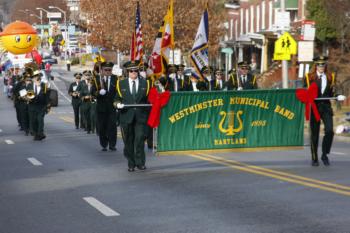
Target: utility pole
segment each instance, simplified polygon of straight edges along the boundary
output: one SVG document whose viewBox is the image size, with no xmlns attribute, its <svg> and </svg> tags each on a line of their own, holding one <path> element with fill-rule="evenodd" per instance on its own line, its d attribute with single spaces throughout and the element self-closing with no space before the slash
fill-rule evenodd
<svg viewBox="0 0 350 233">
<path fill-rule="evenodd" d="M 288 61 L 286 60 L 282 60 L 282 88 L 284 89 L 288 88 Z M 281 12 L 285 12 L 286 11 L 285 6 L 285 0 L 280 0 L 280 8 Z M 283 34 L 285 30 L 282 30 L 282 34 Z"/>
</svg>

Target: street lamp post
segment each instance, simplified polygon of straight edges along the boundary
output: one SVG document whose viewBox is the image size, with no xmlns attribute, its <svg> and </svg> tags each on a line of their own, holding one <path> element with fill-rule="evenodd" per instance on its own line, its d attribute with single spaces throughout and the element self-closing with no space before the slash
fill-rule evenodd
<svg viewBox="0 0 350 233">
<path fill-rule="evenodd" d="M 49 14 L 50 12 L 43 8 L 38 7 L 35 9 L 40 11 L 41 20 L 43 18 L 42 15 L 43 10 L 47 15 L 48 16 L 48 12 Z M 51 18 L 49 17 L 46 18 L 48 18 L 49 22 L 49 25 L 51 25 Z M 50 44 L 50 47 L 49 45 L 51 52 L 52 50 L 52 44 Z M 43 34 L 43 29 L 42 32 Z"/>
<path fill-rule="evenodd" d="M 43 11 L 48 14 L 49 13 L 51 13 L 43 8 L 37 7 L 36 10 L 40 10 L 40 14 L 42 17 L 42 11 Z M 49 25 L 51 22 L 50 18 L 51 19 L 52 18 L 48 17 L 49 21 Z"/>
<path fill-rule="evenodd" d="M 63 13 L 64 17 L 65 31 L 65 35 L 66 33 L 65 38 L 66 36 L 65 41 L 65 61 L 67 64 L 67 56 L 68 48 L 67 44 L 69 43 L 68 26 L 67 27 L 66 11 L 65 11 L 58 7 L 54 6 L 49 6 L 49 9 L 56 9 Z"/>
</svg>

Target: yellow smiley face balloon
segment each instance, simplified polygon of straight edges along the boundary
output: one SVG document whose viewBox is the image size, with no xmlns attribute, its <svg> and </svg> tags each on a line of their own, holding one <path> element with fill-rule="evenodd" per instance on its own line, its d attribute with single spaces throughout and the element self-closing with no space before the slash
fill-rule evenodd
<svg viewBox="0 0 350 233">
<path fill-rule="evenodd" d="M 11 23 L 6 26 L 3 32 L 0 33 L 1 38 L 3 47 L 8 51 L 14 54 L 25 54 L 31 51 L 36 46 L 37 40 L 37 32 L 32 26 L 25 22 L 20 21 L 16 21 L 16 22 Z"/>
</svg>

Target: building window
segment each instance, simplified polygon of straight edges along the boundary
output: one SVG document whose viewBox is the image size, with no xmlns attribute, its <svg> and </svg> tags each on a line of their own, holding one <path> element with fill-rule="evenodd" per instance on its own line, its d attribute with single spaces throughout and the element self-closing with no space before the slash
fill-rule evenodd
<svg viewBox="0 0 350 233">
<path fill-rule="evenodd" d="M 262 6 L 262 10 L 261 13 L 262 11 L 261 17 L 262 15 L 261 19 L 262 17 L 261 24 L 261 29 L 265 29 L 266 28 L 265 26 L 265 22 L 266 12 L 267 14 L 266 9 L 266 1 L 262 1 L 261 8 Z"/>
<path fill-rule="evenodd" d="M 270 1 L 269 4 L 269 12 L 268 10 L 269 14 L 269 21 L 268 28 L 271 29 L 273 24 L 273 20 L 272 22 L 273 18 L 273 1 Z"/>
<path fill-rule="evenodd" d="M 245 16 L 246 19 L 245 30 L 246 35 L 249 31 L 249 7 L 248 10 L 247 8 L 245 12 L 246 16 L 245 14 L 246 18 Z"/>
<path fill-rule="evenodd" d="M 250 25 L 250 32 L 253 33 L 254 33 L 254 6 L 253 4 L 250 8 L 250 22 L 251 20 Z"/>
<path fill-rule="evenodd" d="M 234 23 L 234 28 L 235 32 L 234 37 L 235 35 L 235 39 L 237 42 L 238 34 L 238 20 L 235 20 Z"/>
<path fill-rule="evenodd" d="M 259 32 L 260 30 L 260 7 L 261 6 L 257 5 L 256 10 L 256 31 Z"/>
<path fill-rule="evenodd" d="M 240 35 L 243 35 L 244 19 L 244 11 L 242 8 L 240 11 Z"/>
</svg>

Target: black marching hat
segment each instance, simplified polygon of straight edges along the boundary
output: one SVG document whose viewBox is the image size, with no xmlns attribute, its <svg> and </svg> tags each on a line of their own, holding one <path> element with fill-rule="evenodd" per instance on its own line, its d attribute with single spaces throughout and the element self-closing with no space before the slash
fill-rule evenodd
<svg viewBox="0 0 350 233">
<path fill-rule="evenodd" d="M 105 61 L 107 62 L 102 62 L 101 65 L 102 68 L 106 68 L 104 67 L 108 68 L 106 67 L 111 68 L 115 65 L 114 64 L 113 62 L 109 62 Z"/>
<path fill-rule="evenodd" d="M 33 72 L 32 76 L 35 77 L 41 77 L 44 75 L 38 70 L 37 70 Z"/>
<path fill-rule="evenodd" d="M 239 68 L 248 68 L 249 70 L 249 66 L 250 67 L 248 62 L 244 61 L 240 62 L 237 64 Z"/>
<path fill-rule="evenodd" d="M 216 69 L 215 72 L 215 74 L 223 74 L 223 70 L 221 69 Z"/>
<path fill-rule="evenodd" d="M 81 78 L 82 76 L 82 74 L 80 73 L 75 73 L 74 76 L 76 78 Z"/>
<path fill-rule="evenodd" d="M 92 72 L 89 70 L 84 70 L 82 74 L 88 76 L 92 75 Z"/>
<path fill-rule="evenodd" d="M 124 64 L 124 68 L 126 68 L 128 70 L 137 69 L 137 71 L 140 67 L 140 61 L 136 60 L 137 61 L 129 61 Z"/>
<path fill-rule="evenodd" d="M 327 63 L 328 57 L 324 56 L 317 56 L 319 57 L 315 57 L 313 60 L 316 65 L 325 65 Z"/>
</svg>

